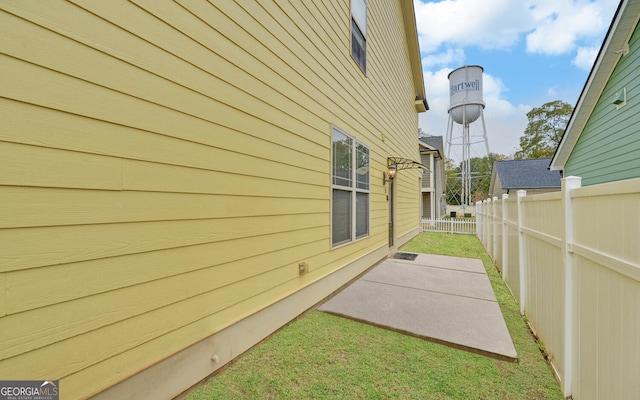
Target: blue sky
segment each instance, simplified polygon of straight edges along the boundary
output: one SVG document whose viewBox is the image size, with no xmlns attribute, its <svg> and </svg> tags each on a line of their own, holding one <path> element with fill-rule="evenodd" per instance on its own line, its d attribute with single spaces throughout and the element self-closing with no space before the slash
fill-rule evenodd
<svg viewBox="0 0 640 400">
<path fill-rule="evenodd" d="M 484 67 L 483 83 L 485 107 L 484 114 L 490 151 L 511 156 L 516 151 L 527 124 L 526 112 L 551 100 L 562 100 L 575 106 L 620 0 L 448 0 L 436 1 L 414 0 L 426 91 L 430 110 L 420 115 L 420 127 L 428 134 L 446 137 L 449 100 L 448 73 L 462 65 L 479 65 Z M 482 146 L 472 148 L 472 156 L 484 156 L 486 152 Z M 459 159 L 460 146 L 452 146 L 450 157 Z M 477 122 L 471 129 L 472 135 L 482 133 L 481 125 Z"/>
</svg>

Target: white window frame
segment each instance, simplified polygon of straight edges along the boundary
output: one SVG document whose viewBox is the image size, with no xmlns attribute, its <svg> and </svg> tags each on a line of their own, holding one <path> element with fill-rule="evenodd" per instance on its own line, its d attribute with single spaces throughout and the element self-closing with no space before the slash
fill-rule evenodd
<svg viewBox="0 0 640 400">
<path fill-rule="evenodd" d="M 371 193 L 370 189 L 371 185 L 371 153 L 369 147 L 354 138 L 335 126 L 332 126 L 331 135 L 331 243 L 331 248 L 337 248 L 364 239 L 370 236 L 371 218 Z M 337 243 L 334 240 L 334 193 L 336 190 L 350 193 L 350 237 Z M 334 136 L 336 132 L 348 138 L 351 144 L 349 162 L 350 168 L 349 185 L 345 184 L 335 183 L 336 179 L 340 181 L 346 181 L 348 178 L 334 176 L 335 168 L 334 159 Z M 358 228 L 357 221 L 358 213 L 357 200 L 358 194 L 367 194 L 366 211 L 366 232 L 362 233 L 358 236 L 357 229 Z M 366 150 L 367 157 L 366 170 L 365 174 L 360 174 L 360 178 L 365 177 L 365 181 L 360 181 L 360 185 L 366 185 L 366 187 L 358 187 L 357 159 L 359 147 Z"/>
</svg>

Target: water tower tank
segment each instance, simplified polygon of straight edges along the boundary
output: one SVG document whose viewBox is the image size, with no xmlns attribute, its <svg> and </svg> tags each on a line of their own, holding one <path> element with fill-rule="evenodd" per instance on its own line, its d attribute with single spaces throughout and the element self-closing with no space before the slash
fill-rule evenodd
<svg viewBox="0 0 640 400">
<path fill-rule="evenodd" d="M 450 91 L 450 106 L 448 111 L 452 119 L 459 124 L 467 125 L 473 122 L 479 118 L 485 106 L 483 101 L 482 86 L 482 81 L 483 67 L 475 65 L 467 65 L 454 70 L 448 75 Z"/>
</svg>

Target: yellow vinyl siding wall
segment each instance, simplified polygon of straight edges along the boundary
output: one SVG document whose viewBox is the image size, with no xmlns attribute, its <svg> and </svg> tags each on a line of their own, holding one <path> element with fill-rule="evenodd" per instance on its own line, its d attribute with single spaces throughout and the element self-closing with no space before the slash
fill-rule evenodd
<svg viewBox="0 0 640 400">
<path fill-rule="evenodd" d="M 0 376 L 6 379 L 60 379 L 64 398 L 81 397 L 96 393 L 330 274 L 353 261 L 387 245 L 388 208 L 382 177 L 388 155 L 418 159 L 415 95 L 399 2 L 368 0 L 368 68 L 366 77 L 349 55 L 349 1 L 231 2 L 149 0 L 132 2 L 60 1 L 8 1 L 0 5 L 0 80 Z M 371 198 L 370 237 L 330 251 L 330 136 L 333 123 L 371 149 Z M 418 171 L 398 173 L 397 232 L 400 237 L 417 229 L 419 221 Z M 311 272 L 299 278 L 297 262 L 307 261 Z"/>
</svg>

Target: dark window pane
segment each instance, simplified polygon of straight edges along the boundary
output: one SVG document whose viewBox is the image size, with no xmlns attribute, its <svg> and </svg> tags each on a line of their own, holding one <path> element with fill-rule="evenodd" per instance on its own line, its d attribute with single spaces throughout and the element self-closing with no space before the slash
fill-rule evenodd
<svg viewBox="0 0 640 400">
<path fill-rule="evenodd" d="M 352 17 L 351 24 L 351 52 L 353 57 L 361 68 L 363 72 L 366 72 L 366 41 L 361 31 L 356 23 Z"/>
<path fill-rule="evenodd" d="M 335 245 L 352 240 L 351 239 L 351 219 L 352 214 L 351 205 L 351 192 L 342 190 L 334 189 L 332 199 L 332 244 Z"/>
<path fill-rule="evenodd" d="M 368 235 L 369 231 L 369 193 L 356 193 L 356 238 Z"/>
</svg>

